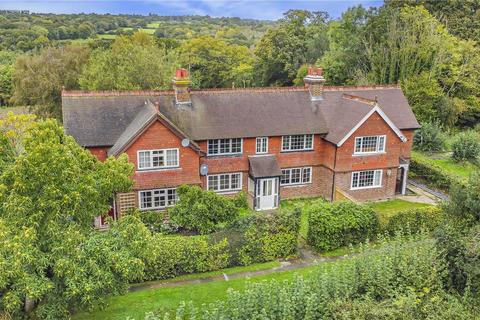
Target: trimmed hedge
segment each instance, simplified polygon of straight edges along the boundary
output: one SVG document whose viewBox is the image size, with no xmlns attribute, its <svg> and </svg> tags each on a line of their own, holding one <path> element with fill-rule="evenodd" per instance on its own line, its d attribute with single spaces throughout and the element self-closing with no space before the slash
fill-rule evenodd
<svg viewBox="0 0 480 320">
<path fill-rule="evenodd" d="M 435 188 L 448 192 L 450 188 L 453 183 L 462 183 L 462 180 L 456 176 L 444 170 L 439 166 L 432 163 L 426 158 L 419 156 L 414 153 L 412 153 L 410 164 L 410 173 L 415 177 L 419 178 Z"/>
<path fill-rule="evenodd" d="M 269 215 L 261 213 L 248 216 L 238 222 L 234 227 L 215 234 L 215 238 L 220 239 L 227 237 L 230 253 L 230 265 L 246 265 L 254 263 L 270 261 L 280 258 L 287 258 L 295 256 L 297 253 L 299 229 L 300 229 L 300 210 L 287 211 L 289 212 L 282 211 Z"/>
<path fill-rule="evenodd" d="M 152 236 L 151 250 L 151 257 L 146 262 L 146 267 L 144 280 L 155 280 L 171 278 L 183 274 L 212 271 L 224 268 L 228 266 L 230 255 L 228 251 L 228 244 L 226 238 L 214 243 L 211 237 L 205 236 L 165 236 L 160 234 L 156 234 Z"/>
<path fill-rule="evenodd" d="M 307 211 L 308 215 L 309 227 L 307 237 L 307 243 L 316 249 L 321 251 L 326 250 L 331 250 L 351 244 L 361 243 L 368 239 L 375 237 L 379 230 L 379 223 L 378 218 L 374 211 L 368 206 L 356 204 L 352 202 L 346 202 L 330 203 L 320 202 L 311 206 Z"/>
<path fill-rule="evenodd" d="M 445 213 L 440 208 L 431 206 L 433 207 L 418 208 L 402 211 L 390 218 L 386 227 L 385 228 L 388 233 L 392 235 L 400 231 L 407 231 L 411 233 L 418 233 L 424 231 L 433 231 L 445 221 Z"/>
</svg>

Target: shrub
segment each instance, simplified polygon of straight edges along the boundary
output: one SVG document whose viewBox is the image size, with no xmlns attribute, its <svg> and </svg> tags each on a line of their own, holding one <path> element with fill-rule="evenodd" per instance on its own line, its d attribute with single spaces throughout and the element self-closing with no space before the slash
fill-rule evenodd
<svg viewBox="0 0 480 320">
<path fill-rule="evenodd" d="M 466 182 L 462 184 L 458 183 L 454 184 L 450 193 L 450 201 L 445 206 L 447 212 L 464 220 L 480 222 L 480 170 L 476 170 L 469 178 Z"/>
<path fill-rule="evenodd" d="M 385 228 L 388 233 L 392 235 L 399 231 L 407 231 L 411 233 L 418 233 L 424 231 L 433 231 L 445 221 L 445 214 L 439 207 L 431 207 L 419 208 L 402 211 L 399 212 L 389 219 L 387 226 Z"/>
<path fill-rule="evenodd" d="M 427 122 L 422 124 L 422 127 L 418 130 L 416 132 L 414 136 L 414 148 L 418 150 L 432 152 L 436 152 L 444 150 L 446 145 L 446 137 L 443 132 L 441 124 L 438 122 Z"/>
<path fill-rule="evenodd" d="M 469 131 L 458 134 L 458 135 L 452 145 L 452 157 L 455 161 L 474 160 L 478 159 L 480 155 L 480 134 L 472 131 Z"/>
<path fill-rule="evenodd" d="M 233 199 L 234 204 L 236 208 L 241 209 L 247 209 L 248 207 L 248 205 L 247 196 L 245 192 L 239 192 Z"/>
<path fill-rule="evenodd" d="M 179 228 L 177 225 L 167 219 L 165 212 L 151 211 L 143 211 L 135 210 L 135 212 L 131 213 L 139 217 L 145 225 L 149 230 L 156 233 L 167 234 L 171 234 L 177 232 Z"/>
<path fill-rule="evenodd" d="M 439 166 L 434 164 L 427 158 L 417 154 L 412 153 L 410 164 L 410 172 L 412 177 L 420 178 L 422 180 L 426 182 L 433 187 L 448 192 L 452 184 L 457 183 L 462 183 L 460 179 L 456 176 L 444 170 Z"/>
<path fill-rule="evenodd" d="M 319 250 L 331 250 L 345 245 L 358 243 L 373 237 L 377 234 L 379 227 L 379 222 L 375 213 L 370 207 L 356 204 L 352 202 L 324 203 L 319 202 L 308 208 L 308 217 L 309 225 L 307 237 L 308 244 Z"/>
<path fill-rule="evenodd" d="M 205 234 L 210 233 L 217 229 L 222 225 L 228 224 L 236 220 L 239 214 L 239 210 L 235 205 L 233 200 L 217 194 L 211 191 L 202 190 L 199 186 L 193 186 L 183 185 L 177 189 L 179 199 L 178 204 L 168 211 L 169 216 L 173 223 L 189 230 L 193 230 Z"/>
<path fill-rule="evenodd" d="M 154 280 L 171 278 L 183 274 L 212 271 L 224 268 L 228 266 L 229 258 L 227 240 L 223 239 L 217 242 L 213 242 L 211 238 L 207 236 L 165 236 L 160 234 L 156 234 L 152 236 L 151 251 L 151 257 L 147 260 L 144 280 Z"/>
<path fill-rule="evenodd" d="M 296 255 L 297 251 L 298 234 L 300 226 L 300 210 L 294 210 L 292 211 L 281 211 L 270 215 L 262 213 L 255 214 L 244 218 L 236 223 L 232 228 L 216 234 L 215 238 L 227 237 L 229 245 L 231 257 L 230 265 L 246 265 L 254 263 L 274 260 L 280 258 L 288 258 Z"/>
</svg>

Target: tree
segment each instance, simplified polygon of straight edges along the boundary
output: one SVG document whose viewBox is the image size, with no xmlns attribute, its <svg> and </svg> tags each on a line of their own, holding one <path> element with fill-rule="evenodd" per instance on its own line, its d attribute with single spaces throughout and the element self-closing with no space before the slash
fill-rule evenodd
<svg viewBox="0 0 480 320">
<path fill-rule="evenodd" d="M 163 48 L 159 48 L 155 43 L 153 37 L 143 32 L 137 32 L 130 36 L 123 36 L 117 37 L 110 49 L 106 50 L 98 49 L 93 52 L 84 71 L 81 76 L 79 81 L 82 89 L 91 90 L 123 90 L 146 89 L 165 89 L 170 87 L 171 79 L 174 70 L 176 57 L 175 54 L 167 54 Z"/>
<path fill-rule="evenodd" d="M 14 52 L 2 51 L 0 53 L 0 106 L 8 104 L 12 94 L 13 88 L 13 82 L 12 80 L 14 69 L 13 65 L 16 57 L 16 55 Z"/>
<path fill-rule="evenodd" d="M 45 319 L 64 319 L 73 307 L 88 307 L 106 294 L 123 292 L 129 282 L 141 278 L 146 242 L 141 239 L 148 236 L 148 230 L 140 222 L 130 219 L 114 224 L 108 233 L 99 233 L 93 230 L 92 221 L 95 216 L 106 214 L 111 199 L 115 193 L 126 191 L 133 186 L 130 177 L 134 169 L 126 157 L 110 158 L 102 163 L 63 132 L 62 128 L 55 120 L 35 121 L 27 116 L 9 116 L 0 125 L 0 134 L 2 145 L 8 145 L 12 152 L 5 162 L 0 177 L 0 309 L 15 318 L 20 318 L 22 314 L 31 313 L 32 318 Z"/>
<path fill-rule="evenodd" d="M 61 120 L 61 91 L 63 86 L 66 89 L 79 89 L 78 78 L 88 58 L 90 51 L 88 47 L 79 45 L 66 45 L 68 46 L 58 48 L 50 47 L 44 48 L 39 55 L 24 55 L 19 57 L 15 64 L 13 78 L 14 90 L 12 100 L 18 105 L 25 105 L 30 106 L 31 110 L 40 115 L 54 117 Z"/>
<path fill-rule="evenodd" d="M 290 85 L 295 77 L 298 69 L 302 64 L 314 62 L 323 55 L 323 50 L 327 49 L 327 41 L 325 34 L 328 16 L 325 12 L 311 12 L 303 10 L 290 10 L 285 13 L 279 26 L 273 29 L 269 29 L 259 42 L 255 50 L 255 54 L 258 58 L 255 65 L 256 77 L 261 85 Z"/>
<path fill-rule="evenodd" d="M 193 86 L 209 88 L 214 87 L 227 87 L 232 85 L 235 80 L 240 81 L 244 84 L 250 83 L 251 79 L 248 78 L 250 67 L 253 63 L 253 57 L 247 46 L 229 45 L 225 41 L 207 36 L 203 36 L 188 41 L 181 45 L 179 49 L 180 55 L 180 62 L 184 65 L 188 65 L 191 71 Z"/>
</svg>

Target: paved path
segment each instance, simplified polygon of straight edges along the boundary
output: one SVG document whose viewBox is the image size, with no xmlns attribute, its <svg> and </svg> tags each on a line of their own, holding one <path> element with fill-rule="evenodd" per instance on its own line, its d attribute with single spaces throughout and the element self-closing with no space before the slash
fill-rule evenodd
<svg viewBox="0 0 480 320">
<path fill-rule="evenodd" d="M 426 185 L 419 182 L 415 180 L 409 179 L 409 183 L 415 187 L 420 189 L 430 194 L 439 199 L 444 201 L 448 201 L 449 200 L 449 196 L 446 194 L 436 190 L 434 190 L 430 188 Z"/>
<path fill-rule="evenodd" d="M 351 254 L 335 257 L 322 257 L 305 248 L 300 248 L 300 258 L 293 260 L 281 262 L 281 266 L 268 269 L 253 271 L 240 272 L 227 275 L 222 275 L 210 276 L 198 279 L 171 281 L 156 281 L 135 285 L 130 288 L 130 292 L 162 288 L 205 283 L 216 281 L 228 281 L 232 279 L 247 278 L 291 270 L 299 269 L 327 262 L 331 262 L 341 260 L 355 255 L 357 254 Z"/>
</svg>

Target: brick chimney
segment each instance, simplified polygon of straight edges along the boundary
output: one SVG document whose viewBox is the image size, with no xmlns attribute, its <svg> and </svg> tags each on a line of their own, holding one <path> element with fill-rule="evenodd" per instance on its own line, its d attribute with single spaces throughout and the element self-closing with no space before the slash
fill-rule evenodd
<svg viewBox="0 0 480 320">
<path fill-rule="evenodd" d="M 323 89 L 325 81 L 322 68 L 314 67 L 309 67 L 307 75 L 304 79 L 305 86 L 309 88 L 310 96 L 312 101 L 319 101 L 323 100 Z"/>
<path fill-rule="evenodd" d="M 189 87 L 191 83 L 187 70 L 183 68 L 178 68 L 173 79 L 173 88 L 175 92 L 175 98 L 176 104 L 190 104 L 191 102 L 190 95 L 190 91 Z"/>
</svg>

